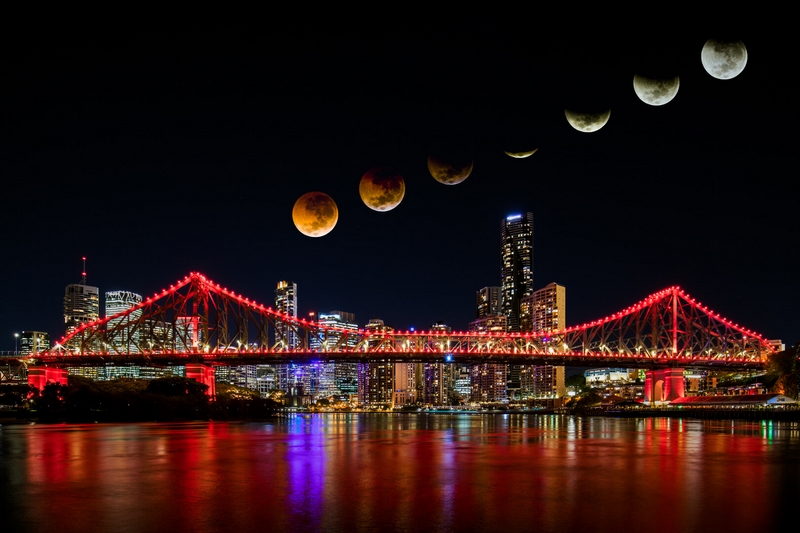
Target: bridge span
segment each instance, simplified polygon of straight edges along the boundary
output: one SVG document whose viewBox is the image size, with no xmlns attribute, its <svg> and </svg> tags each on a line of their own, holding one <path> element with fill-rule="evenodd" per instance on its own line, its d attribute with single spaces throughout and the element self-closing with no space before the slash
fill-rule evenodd
<svg viewBox="0 0 800 533">
<path fill-rule="evenodd" d="M 18 359 L 27 368 L 48 368 L 52 370 L 91 365 L 185 365 L 189 368 L 210 368 L 221 365 L 304 363 L 315 361 L 348 362 L 370 362 L 383 361 L 468 364 L 518 364 L 642 368 L 675 376 L 681 368 L 763 370 L 774 349 L 763 337 L 720 316 L 675 286 L 651 295 L 621 311 L 592 322 L 550 332 L 504 333 L 343 329 L 287 315 L 228 290 L 196 272 L 124 312 L 79 326 L 48 350 Z"/>
</svg>

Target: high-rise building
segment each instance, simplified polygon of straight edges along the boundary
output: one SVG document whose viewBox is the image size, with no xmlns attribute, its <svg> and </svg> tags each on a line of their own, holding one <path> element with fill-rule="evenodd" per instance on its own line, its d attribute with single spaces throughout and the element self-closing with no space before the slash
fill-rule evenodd
<svg viewBox="0 0 800 533">
<path fill-rule="evenodd" d="M 507 399 L 507 370 L 508 365 L 500 363 L 483 363 L 469 367 L 470 385 L 469 400 L 473 403 L 493 403 L 502 402 Z M 478 318 L 470 323 L 468 331 L 478 333 L 505 333 L 507 317 L 503 315 L 489 315 L 482 318 Z"/>
<path fill-rule="evenodd" d="M 81 283 L 67 285 L 65 290 L 64 305 L 65 335 L 69 335 L 82 324 L 92 322 L 100 318 L 100 307 L 99 288 L 87 285 L 87 278 L 85 270 L 85 257 L 84 259 L 84 270 L 82 273 Z M 78 347 L 80 341 L 76 340 L 66 347 L 70 349 Z"/>
<path fill-rule="evenodd" d="M 523 323 L 526 327 L 530 324 L 529 328 L 522 331 L 541 332 L 546 333 L 566 328 L 566 291 L 565 287 L 556 283 L 551 283 L 546 286 L 533 292 L 530 296 L 525 297 L 522 302 L 523 316 Z M 561 397 L 566 394 L 565 379 L 565 367 L 561 365 L 540 365 L 525 369 L 531 372 L 522 372 L 521 395 L 535 398 Z"/>
<path fill-rule="evenodd" d="M 137 323 L 142 315 L 142 310 L 138 309 L 120 317 L 111 318 L 133 308 L 142 303 L 142 296 L 133 292 L 121 291 L 110 291 L 105 293 L 105 317 L 110 318 L 106 327 L 107 335 L 106 342 L 115 349 L 125 353 L 138 353 L 140 345 L 140 335 L 142 328 Z"/>
<path fill-rule="evenodd" d="M 436 362 L 428 362 L 415 365 L 418 369 L 414 374 L 418 382 L 416 396 L 426 405 L 436 406 L 451 405 L 452 393 L 454 389 L 455 376 L 458 372 L 458 366 L 453 363 L 444 360 Z M 451 333 L 451 328 L 444 323 L 436 323 L 431 327 L 430 332 Z M 447 350 L 448 346 L 442 346 L 441 348 Z"/>
<path fill-rule="evenodd" d="M 358 341 L 357 337 L 358 327 L 353 313 L 341 311 L 332 311 L 318 314 L 317 323 L 326 328 L 324 334 L 319 337 L 312 337 L 309 341 L 310 349 L 322 351 L 345 348 L 354 348 Z M 319 384 L 318 397 L 337 396 L 339 400 L 348 401 L 355 399 L 358 392 L 358 363 L 343 362 L 319 363 Z"/>
<path fill-rule="evenodd" d="M 364 392 L 363 402 L 370 407 L 388 409 L 405 405 L 414 402 L 413 379 L 409 379 L 412 365 L 408 363 L 397 363 L 390 361 L 368 362 L 363 369 L 364 373 L 359 380 L 363 380 Z M 380 345 L 383 341 L 382 334 L 393 331 L 393 327 L 385 325 L 384 321 L 379 319 L 371 319 L 365 327 L 365 333 L 368 337 L 368 343 L 372 346 Z"/>
<path fill-rule="evenodd" d="M 520 302 L 523 297 L 529 295 L 533 292 L 533 215 L 530 211 L 526 213 L 511 215 L 501 221 L 501 283 L 502 301 L 501 305 L 502 313 L 508 317 L 507 327 L 509 332 L 520 332 Z"/>
<path fill-rule="evenodd" d="M 485 287 L 476 292 L 476 319 L 502 314 L 502 296 L 501 287 L 496 286 Z"/>
<path fill-rule="evenodd" d="M 502 296 L 501 301 L 502 313 L 507 317 L 506 331 L 516 333 L 521 331 L 521 313 L 520 304 L 523 298 L 533 292 L 533 213 L 511 215 L 500 221 L 500 256 L 501 270 L 500 279 Z M 507 368 L 507 378 L 506 391 L 510 399 L 520 397 L 522 376 L 525 372 L 525 366 L 517 364 L 509 364 Z"/>
<path fill-rule="evenodd" d="M 40 352 L 50 350 L 50 339 L 48 333 L 36 331 L 22 331 L 19 335 L 19 354 L 24 355 L 34 354 Z"/>
<path fill-rule="evenodd" d="M 286 280 L 278 282 L 275 292 L 275 310 L 292 318 L 296 319 L 298 315 L 297 298 L 297 284 Z M 287 322 L 281 321 L 277 321 L 276 334 L 277 338 L 275 340 L 277 345 L 289 350 L 295 350 L 298 346 L 298 336 L 296 330 Z"/>
</svg>

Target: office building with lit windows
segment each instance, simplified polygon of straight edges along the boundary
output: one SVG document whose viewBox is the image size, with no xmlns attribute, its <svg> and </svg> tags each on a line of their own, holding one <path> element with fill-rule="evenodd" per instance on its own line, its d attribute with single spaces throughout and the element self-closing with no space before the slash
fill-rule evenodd
<svg viewBox="0 0 800 533">
<path fill-rule="evenodd" d="M 500 363 L 482 363 L 468 367 L 470 388 L 468 401 L 472 403 L 498 403 L 507 401 L 507 369 L 508 365 Z M 469 323 L 469 331 L 477 333 L 506 333 L 507 317 L 503 315 L 488 315 L 476 319 Z M 459 375 L 463 375 L 463 369 L 459 371 Z M 463 384 L 461 396 L 464 397 Z M 477 309 L 476 314 L 481 311 Z"/>
<path fill-rule="evenodd" d="M 65 289 L 64 306 L 65 335 L 68 335 L 74 331 L 83 324 L 92 322 L 100 318 L 100 303 L 99 288 L 87 285 L 85 271 L 80 284 L 68 284 Z M 79 347 L 79 340 L 75 339 L 66 347 L 69 349 L 74 349 Z M 100 345 L 92 349 L 103 349 Z"/>
<path fill-rule="evenodd" d="M 413 372 L 413 364 L 388 361 L 378 361 L 362 365 L 359 378 L 360 386 L 364 386 L 363 403 L 370 408 L 391 409 L 415 402 Z M 367 341 L 370 346 L 379 345 L 382 341 L 382 334 L 392 332 L 393 328 L 385 324 L 383 320 L 377 319 L 371 319 L 364 329 L 367 336 Z M 363 400 L 359 391 L 360 396 L 359 401 Z"/>
<path fill-rule="evenodd" d="M 107 335 L 106 341 L 111 347 L 124 353 L 138 353 L 140 345 L 140 336 L 142 329 L 137 323 L 143 313 L 141 309 L 135 310 L 125 315 L 115 318 L 115 315 L 126 312 L 142 303 L 142 296 L 133 292 L 120 290 L 105 292 L 105 317 L 109 318 L 106 329 Z"/>
<path fill-rule="evenodd" d="M 286 280 L 278 282 L 275 292 L 275 310 L 286 315 L 291 318 L 296 319 L 298 315 L 297 294 L 297 284 Z M 298 345 L 298 337 L 296 331 L 287 323 L 281 321 L 277 321 L 276 344 L 291 350 L 296 349 Z"/>
<path fill-rule="evenodd" d="M 510 215 L 501 221 L 501 311 L 507 318 L 507 332 L 521 332 L 521 300 L 533 292 L 533 215 L 530 211 L 523 214 Z M 507 392 L 510 399 L 520 398 L 522 390 L 521 380 L 526 368 L 522 365 L 514 364 L 509 364 L 507 370 Z"/>
<path fill-rule="evenodd" d="M 507 332 L 520 332 L 520 302 L 523 297 L 530 295 L 533 291 L 533 215 L 530 211 L 526 213 L 511 215 L 501 221 L 501 312 L 508 317 L 507 326 Z"/>
<path fill-rule="evenodd" d="M 542 333 L 557 331 L 566 327 L 566 288 L 556 283 L 551 283 L 543 288 L 536 290 L 530 295 L 523 298 L 521 304 L 521 321 L 523 325 L 523 331 Z M 549 398 L 562 397 L 566 394 L 565 379 L 565 367 L 561 365 L 536 365 L 529 368 L 524 368 L 521 374 L 521 396 L 533 398 Z"/>
<path fill-rule="evenodd" d="M 18 340 L 19 346 L 18 350 L 20 355 L 29 355 L 44 351 L 48 351 L 50 348 L 50 339 L 48 333 L 36 331 L 22 331 L 19 335 L 19 339 Z"/>
<path fill-rule="evenodd" d="M 318 314 L 317 322 L 326 329 L 322 336 L 310 338 L 309 343 L 312 350 L 324 351 L 345 348 L 355 348 L 357 341 L 358 326 L 353 313 L 336 310 Z M 319 384 L 318 397 L 336 396 L 341 401 L 356 401 L 358 390 L 358 363 L 343 362 L 319 363 Z"/>
</svg>

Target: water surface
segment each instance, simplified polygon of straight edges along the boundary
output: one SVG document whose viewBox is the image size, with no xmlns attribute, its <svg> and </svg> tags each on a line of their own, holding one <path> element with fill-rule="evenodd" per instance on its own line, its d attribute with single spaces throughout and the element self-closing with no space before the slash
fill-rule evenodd
<svg viewBox="0 0 800 533">
<path fill-rule="evenodd" d="M 800 424 L 784 422 L 719 421 L 658 418 L 626 419 L 556 415 L 419 414 L 340 414 L 300 415 L 265 423 L 217 423 L 54 425 L 13 425 L 0 427 L 0 489 L 5 531 L 105 532 L 262 531 L 276 532 L 575 531 L 776 531 L 780 522 L 794 521 L 800 490 Z"/>
</svg>

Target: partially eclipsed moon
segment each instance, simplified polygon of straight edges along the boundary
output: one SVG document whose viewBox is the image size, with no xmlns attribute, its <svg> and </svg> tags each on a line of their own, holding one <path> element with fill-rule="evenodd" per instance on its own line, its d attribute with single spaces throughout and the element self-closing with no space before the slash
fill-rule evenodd
<svg viewBox="0 0 800 533">
<path fill-rule="evenodd" d="M 655 106 L 663 105 L 671 101 L 677 94 L 679 87 L 679 76 L 668 79 L 653 79 L 635 75 L 633 81 L 633 86 L 636 94 L 644 103 Z"/>
<path fill-rule="evenodd" d="M 513 152 L 505 151 L 503 152 L 513 158 L 526 158 L 535 153 L 538 149 L 539 148 L 537 148 L 530 151 L 518 152 Z"/>
<path fill-rule="evenodd" d="M 454 185 L 463 182 L 470 174 L 473 168 L 473 162 L 471 159 L 459 158 L 447 158 L 437 155 L 430 155 L 427 161 L 429 171 L 434 179 L 441 183 L 448 185 Z"/>
<path fill-rule="evenodd" d="M 733 78 L 739 74 L 744 70 L 747 60 L 747 51 L 745 45 L 740 41 L 718 41 L 710 38 L 704 45 L 701 52 L 701 59 L 703 66 L 708 73 L 715 78 L 724 80 Z"/>
<path fill-rule="evenodd" d="M 393 169 L 376 167 L 369 170 L 362 176 L 359 186 L 359 193 L 363 201 L 370 209 L 383 212 L 394 209 L 403 199 L 405 192 L 405 183 L 403 177 Z"/>
<path fill-rule="evenodd" d="M 295 225 L 300 232 L 309 237 L 319 237 L 328 234 L 334 227 L 338 220 L 338 209 L 336 204 L 331 197 L 324 193 L 320 192 L 310 192 L 301 196 L 295 203 L 292 212 L 292 218 Z"/>
<path fill-rule="evenodd" d="M 603 113 L 577 113 L 569 110 L 565 110 L 566 117 L 570 125 L 577 130 L 583 132 L 595 132 L 602 128 L 608 121 L 610 117 L 610 110 Z"/>
</svg>

